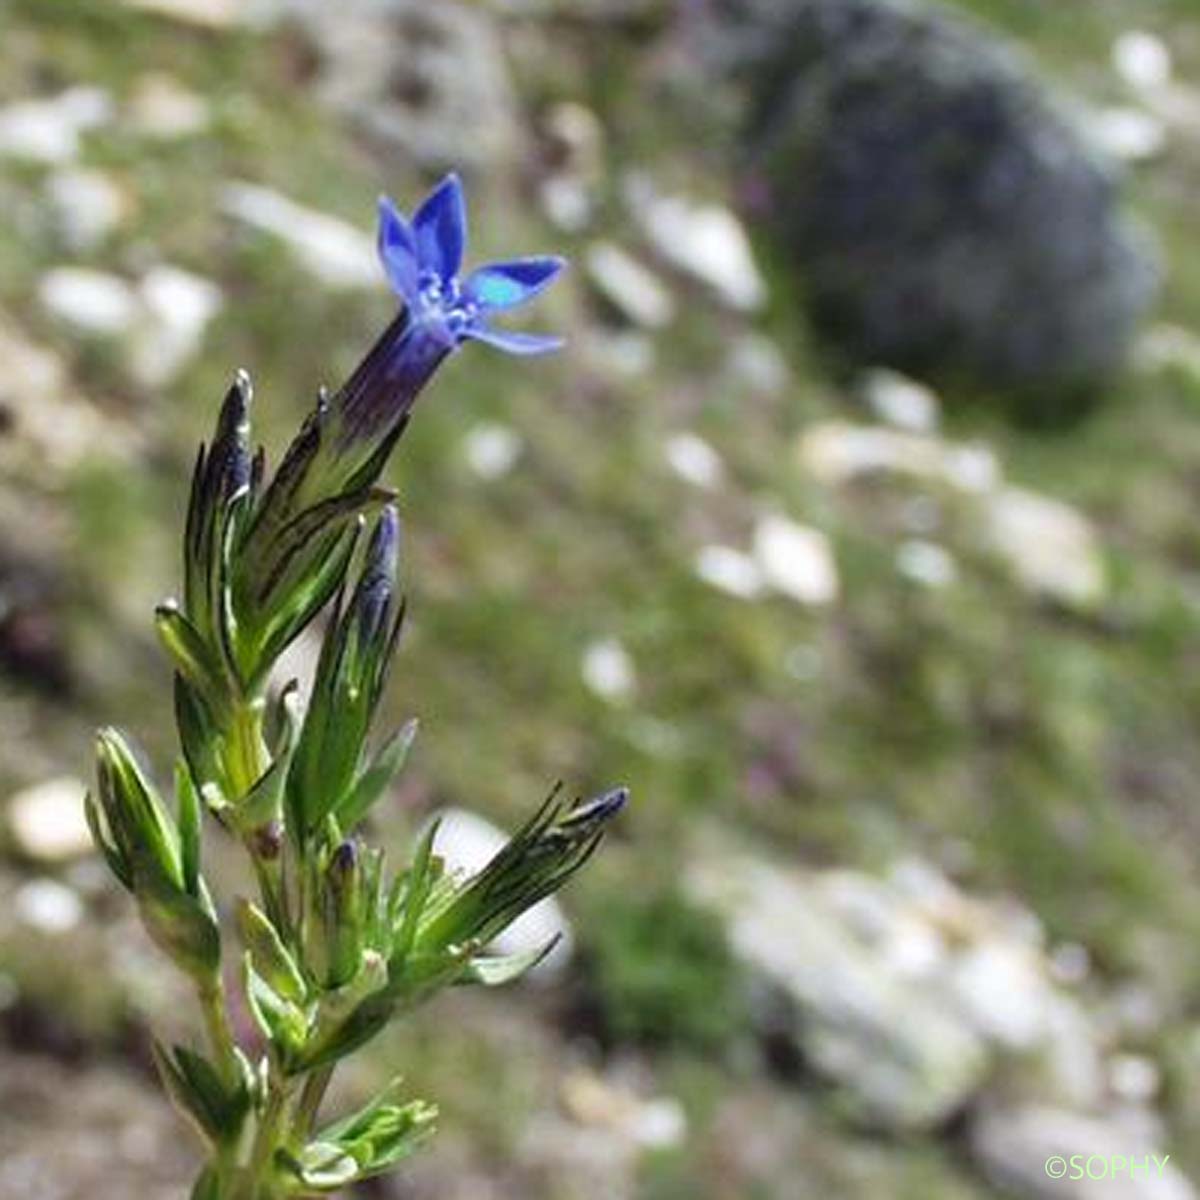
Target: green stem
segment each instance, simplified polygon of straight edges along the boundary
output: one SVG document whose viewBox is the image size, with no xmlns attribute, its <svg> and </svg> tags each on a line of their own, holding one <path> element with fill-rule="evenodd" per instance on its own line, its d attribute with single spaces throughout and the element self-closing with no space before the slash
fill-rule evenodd
<svg viewBox="0 0 1200 1200">
<path fill-rule="evenodd" d="M 228 767 L 236 796 L 245 795 L 259 778 L 269 765 L 269 757 L 262 733 L 262 707 L 252 699 L 236 705 L 233 712 Z"/>
<path fill-rule="evenodd" d="M 275 1152 L 280 1144 L 289 1091 L 287 1083 L 274 1079 L 269 1085 L 266 1104 L 259 1119 L 247 1166 L 242 1176 L 241 1186 L 230 1200 L 269 1200 L 272 1194 L 269 1178 Z"/>
<path fill-rule="evenodd" d="M 236 1043 L 227 1013 L 223 983 L 218 972 L 208 984 L 201 984 L 198 988 L 198 996 L 209 1040 L 224 1082 L 232 1088 L 236 1086 L 241 1075 L 236 1053 Z"/>
<path fill-rule="evenodd" d="M 334 1065 L 330 1064 L 313 1070 L 305 1080 L 292 1123 L 293 1138 L 299 1143 L 303 1143 L 312 1132 L 323 1099 L 334 1072 Z"/>
</svg>

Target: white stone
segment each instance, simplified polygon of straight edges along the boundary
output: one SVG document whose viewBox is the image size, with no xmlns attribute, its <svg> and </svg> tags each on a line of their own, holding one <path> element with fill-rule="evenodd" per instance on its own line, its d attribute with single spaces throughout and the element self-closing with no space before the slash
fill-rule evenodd
<svg viewBox="0 0 1200 1200">
<path fill-rule="evenodd" d="M 587 248 L 585 263 L 589 278 L 605 299 L 632 323 L 651 329 L 662 329 L 674 319 L 675 304 L 669 291 L 649 269 L 620 247 L 610 242 L 596 242 Z"/>
<path fill-rule="evenodd" d="M 724 304 L 738 311 L 755 311 L 764 305 L 767 295 L 766 285 L 756 265 L 748 236 L 738 219 L 726 208 L 678 196 L 663 195 L 646 177 L 635 177 L 628 182 L 627 199 L 631 213 L 662 260 L 708 287 Z"/>
<path fill-rule="evenodd" d="M 61 934 L 69 931 L 79 923 L 83 916 L 83 905 L 78 895 L 65 885 L 51 878 L 37 878 L 22 884 L 13 895 L 13 910 L 21 922 L 34 929 L 47 934 Z"/>
<path fill-rule="evenodd" d="M 128 208 L 124 193 L 107 173 L 94 169 L 74 167 L 63 167 L 52 174 L 47 181 L 47 196 L 66 246 L 74 252 L 85 252 L 99 246 L 120 224 Z"/>
<path fill-rule="evenodd" d="M 629 1132 L 633 1141 L 641 1148 L 647 1150 L 668 1150 L 681 1145 L 686 1138 L 688 1127 L 686 1113 L 679 1101 L 667 1096 L 646 1101 L 640 1105 L 629 1124 Z"/>
<path fill-rule="evenodd" d="M 248 6 L 244 0 L 124 0 L 128 6 L 175 19 L 188 24 L 219 29 L 233 26 L 243 19 L 244 11 Z"/>
<path fill-rule="evenodd" d="M 54 98 L 18 101 L 0 109 L 0 154 L 47 163 L 67 163 L 79 154 L 81 135 L 106 123 L 112 116 L 112 98 L 103 89 L 81 86 L 67 90 Z"/>
<path fill-rule="evenodd" d="M 591 691 L 604 699 L 615 702 L 629 699 L 636 689 L 636 673 L 633 661 L 628 652 L 620 641 L 614 638 L 606 638 L 592 643 L 586 648 L 581 660 L 581 674 L 584 682 Z"/>
<path fill-rule="evenodd" d="M 1056 982 L 1068 986 L 1076 986 L 1082 983 L 1088 978 L 1091 968 L 1090 954 L 1085 946 L 1077 942 L 1065 942 L 1054 947 L 1050 955 L 1049 967 L 1051 976 Z"/>
<path fill-rule="evenodd" d="M 605 133 L 602 121 L 590 108 L 573 101 L 556 103 L 548 112 L 545 119 L 545 133 L 556 143 L 556 148 L 566 160 L 566 167 L 572 174 L 594 180 L 600 178 L 603 172 Z"/>
<path fill-rule="evenodd" d="M 1017 579 L 1028 589 L 1072 606 L 1092 607 L 1101 602 L 1107 591 L 1106 568 L 1095 533 L 1087 518 L 1064 502 L 1011 486 L 991 495 L 986 506 L 985 537 L 992 550 L 1007 562 Z"/>
<path fill-rule="evenodd" d="M 174 140 L 204 132 L 211 124 L 211 111 L 208 103 L 202 96 L 187 89 L 169 74 L 149 73 L 139 79 L 129 105 L 128 116 L 131 127 L 143 136 L 165 140 Z"/>
<path fill-rule="evenodd" d="M 1171 368 L 1181 369 L 1200 379 L 1200 338 L 1190 331 L 1182 327 L 1168 324 L 1156 324 L 1147 330 L 1139 339 L 1135 348 L 1135 361 L 1137 366 L 1144 370 L 1156 371 Z"/>
<path fill-rule="evenodd" d="M 169 382 L 200 351 L 208 325 L 220 310 L 223 300 L 221 289 L 211 281 L 171 265 L 160 265 L 150 269 L 140 281 L 139 292 L 145 318 L 130 349 L 131 369 L 140 382 L 148 386 L 160 386 Z"/>
<path fill-rule="evenodd" d="M 1165 149 L 1167 142 L 1166 128 L 1159 118 L 1141 109 L 1125 106 L 1115 106 L 1099 110 L 1092 114 L 1089 123 L 1090 135 L 1104 151 L 1115 158 L 1129 162 L 1144 162 L 1158 157 Z"/>
<path fill-rule="evenodd" d="M 510 427 L 497 423 L 483 423 L 468 431 L 463 439 L 462 450 L 469 468 L 483 480 L 495 480 L 509 473 L 516 463 L 523 449 L 523 442 L 519 434 Z"/>
<path fill-rule="evenodd" d="M 591 362 L 601 369 L 625 378 L 634 379 L 642 377 L 653 368 L 656 357 L 653 341 L 644 333 L 631 329 L 609 332 L 597 328 L 590 331 L 584 342 L 585 350 Z"/>
<path fill-rule="evenodd" d="M 995 487 L 1001 475 L 994 453 L 987 446 L 977 443 L 955 443 L 933 436 L 916 434 L 880 426 L 861 425 L 835 420 L 815 424 L 802 435 L 798 444 L 798 454 L 802 467 L 822 482 L 836 484 L 875 474 L 897 474 L 943 483 L 963 492 L 984 493 Z"/>
<path fill-rule="evenodd" d="M 555 937 L 559 939 L 553 950 L 533 971 L 533 975 L 546 979 L 559 975 L 569 962 L 574 948 L 574 935 L 558 899 L 552 896 L 539 902 L 524 913 L 495 939 L 490 949 L 499 955 L 520 954 L 542 948 Z M 459 808 L 449 808 L 436 815 L 440 823 L 435 843 L 435 852 L 444 858 L 448 870 L 469 876 L 478 872 L 508 843 L 509 835 L 478 814 Z"/>
<path fill-rule="evenodd" d="M 48 313 L 84 334 L 98 337 L 117 338 L 130 332 L 139 318 L 140 304 L 134 288 L 123 278 L 110 273 L 83 267 L 57 267 L 44 274 L 38 286 L 39 300 Z"/>
<path fill-rule="evenodd" d="M 27 461 L 31 455 L 52 471 L 71 470 L 85 460 L 101 456 L 123 459 L 136 449 L 140 433 L 122 417 L 102 410 L 75 391 L 64 362 L 48 348 L 29 342 L 21 331 L 0 319 L 0 360 L 3 364 L 7 386 L 6 403 L 10 411 L 11 425 L 5 438 L 0 440 L 0 459 L 10 452 Z"/>
<path fill-rule="evenodd" d="M 957 567 L 953 557 L 942 545 L 922 539 L 907 539 L 898 545 L 895 558 L 897 569 L 908 578 L 927 587 L 940 588 L 953 583 L 957 577 Z"/>
<path fill-rule="evenodd" d="M 930 388 L 897 372 L 885 369 L 875 369 L 866 373 L 862 383 L 863 396 L 875 416 L 888 424 L 913 433 L 931 433 L 936 430 L 939 420 L 940 408 L 937 396 Z"/>
<path fill-rule="evenodd" d="M 10 798 L 6 810 L 9 827 L 18 848 L 25 856 L 45 862 L 62 862 L 90 853 L 93 846 L 84 811 L 85 784 L 72 777 L 57 777 L 21 790 Z"/>
<path fill-rule="evenodd" d="M 723 838 L 721 845 L 689 854 L 685 885 L 689 893 L 724 917 L 731 948 L 761 983 L 785 996 L 795 1014 L 788 1028 L 809 1064 L 837 1084 L 850 1110 L 874 1126 L 909 1131 L 936 1128 L 975 1094 L 985 1079 L 988 1063 L 987 1045 L 936 986 L 941 948 L 925 939 L 920 947 L 896 947 L 911 937 L 913 913 L 903 911 L 897 895 L 882 882 L 846 871 L 813 874 L 792 870 L 737 852 Z"/>
<path fill-rule="evenodd" d="M 723 477 L 724 470 L 720 454 L 704 439 L 693 432 L 682 432 L 669 436 L 664 445 L 664 454 L 669 467 L 682 479 L 698 487 L 709 488 L 716 486 Z"/>
<path fill-rule="evenodd" d="M 620 1135 L 621 1139 L 642 1150 L 665 1150 L 679 1145 L 686 1137 L 688 1125 L 686 1113 L 679 1101 L 671 1097 L 642 1098 L 621 1082 L 600 1076 L 586 1070 L 570 1072 L 562 1082 L 562 1106 L 576 1124 L 590 1130 L 607 1130 Z"/>
<path fill-rule="evenodd" d="M 1113 1093 L 1122 1100 L 1138 1104 L 1150 1104 L 1157 1096 L 1161 1086 L 1161 1074 L 1154 1061 L 1142 1055 L 1118 1054 L 1110 1060 L 1108 1066 L 1110 1087 Z"/>
<path fill-rule="evenodd" d="M 1025 947 L 991 940 L 972 948 L 955 963 L 953 978 L 954 991 L 973 1027 L 986 1038 L 1009 1050 L 1021 1052 L 1033 1049 L 1046 1039 L 1052 995 L 1043 975 L 1039 959 Z"/>
<path fill-rule="evenodd" d="M 839 593 L 839 578 L 835 559 L 827 536 L 821 531 L 795 522 L 779 514 L 767 514 L 759 519 L 754 530 L 754 556 L 767 585 L 803 604 L 820 606 L 835 602 Z"/>
<path fill-rule="evenodd" d="M 799 642 L 788 650 L 784 659 L 784 670 L 793 678 L 802 682 L 810 682 L 820 676 L 823 664 L 821 652 L 815 645 Z"/>
<path fill-rule="evenodd" d="M 995 1184 L 1029 1200 L 1105 1200 L 1118 1196 L 1123 1200 L 1195 1200 L 1196 1191 L 1173 1162 L 1167 1162 L 1164 1148 L 1146 1142 L 1142 1133 L 1130 1124 L 1085 1116 L 1051 1106 L 1037 1105 L 1021 1108 L 980 1110 L 968 1135 L 970 1149 L 985 1174 Z M 1099 1175 L 1102 1160 L 1106 1173 L 1115 1155 L 1131 1158 L 1152 1155 L 1145 1171 L 1123 1173 L 1122 1178 L 1087 1178 L 1087 1160 L 1095 1158 L 1093 1173 Z M 1076 1179 L 1070 1165 L 1074 1158 L 1080 1169 Z"/>
<path fill-rule="evenodd" d="M 762 595 L 767 585 L 759 565 L 754 558 L 734 548 L 719 544 L 709 544 L 699 549 L 694 561 L 694 571 L 700 579 L 717 589 L 743 599 L 753 599 Z"/>
<path fill-rule="evenodd" d="M 756 332 L 747 332 L 737 337 L 730 348 L 726 362 L 726 369 L 736 383 L 752 392 L 767 396 L 775 396 L 783 392 L 790 382 L 790 372 L 787 361 L 777 345 L 769 338 Z"/>
<path fill-rule="evenodd" d="M 1170 84 L 1172 72 L 1171 54 L 1166 44 L 1155 34 L 1140 30 L 1128 30 L 1119 35 L 1114 41 L 1112 48 L 1112 59 L 1114 67 L 1121 78 L 1131 87 L 1139 91 L 1156 91 Z"/>
<path fill-rule="evenodd" d="M 332 288 L 377 287 L 381 277 L 372 238 L 358 228 L 336 217 L 304 207 L 275 191 L 252 183 L 234 182 L 225 185 L 221 193 L 221 207 L 226 214 L 254 229 L 280 239 L 303 267 L 322 283 Z"/>
<path fill-rule="evenodd" d="M 556 174 L 547 177 L 539 186 L 539 197 L 543 213 L 552 224 L 566 233 L 579 233 L 586 229 L 591 221 L 594 207 L 589 190 L 583 182 L 573 175 Z"/>
</svg>

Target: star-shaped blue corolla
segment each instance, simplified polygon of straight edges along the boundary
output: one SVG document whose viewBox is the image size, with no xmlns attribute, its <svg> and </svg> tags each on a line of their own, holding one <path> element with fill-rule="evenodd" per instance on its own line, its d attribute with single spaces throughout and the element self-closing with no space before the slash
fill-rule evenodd
<svg viewBox="0 0 1200 1200">
<path fill-rule="evenodd" d="M 555 350 L 563 344 L 559 337 L 494 329 L 488 323 L 491 315 L 518 307 L 546 288 L 566 265 L 564 259 L 554 256 L 532 256 L 482 266 L 459 279 L 467 232 L 465 197 L 458 177 L 450 173 L 416 209 L 410 224 L 387 197 L 380 198 L 378 242 L 380 257 L 393 289 L 407 306 L 413 328 L 451 351 L 467 339 L 478 340 L 517 355 L 535 355 Z"/>
<path fill-rule="evenodd" d="M 417 208 L 409 222 L 386 196 L 379 200 L 378 251 L 391 287 L 404 303 L 400 312 L 332 402 L 341 433 L 338 442 L 344 455 L 354 446 L 365 451 L 370 443 L 400 429 L 418 395 L 443 360 L 468 340 L 483 342 L 513 354 L 526 356 L 544 354 L 563 345 L 559 337 L 493 328 L 491 316 L 517 308 L 547 287 L 565 267 L 565 260 L 556 256 L 533 256 L 485 265 L 460 278 L 467 233 L 465 197 L 458 176 L 450 173 Z"/>
</svg>

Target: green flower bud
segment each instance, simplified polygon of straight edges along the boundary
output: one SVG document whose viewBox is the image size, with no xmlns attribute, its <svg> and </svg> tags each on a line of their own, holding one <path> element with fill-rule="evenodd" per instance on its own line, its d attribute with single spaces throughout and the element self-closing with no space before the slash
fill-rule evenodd
<svg viewBox="0 0 1200 1200">
<path fill-rule="evenodd" d="M 145 927 L 153 939 L 180 967 L 198 979 L 209 979 L 220 970 L 220 937 L 216 917 L 198 871 L 199 825 L 193 793 L 180 793 L 182 825 L 177 827 L 119 731 L 105 728 L 97 737 L 98 791 L 99 809 L 91 805 L 90 816 L 96 838 L 119 879 L 133 894 Z"/>
<path fill-rule="evenodd" d="M 413 946 L 415 952 L 428 954 L 455 946 L 486 945 L 526 910 L 564 885 L 595 851 L 609 823 L 628 802 L 628 789 L 618 788 L 569 811 L 552 795 L 532 818 L 480 872 L 457 886 L 447 898 L 429 902 L 420 918 Z"/>
<path fill-rule="evenodd" d="M 365 792 L 357 787 L 377 766 L 361 769 L 364 745 L 402 624 L 403 608 L 396 595 L 399 548 L 399 521 L 395 508 L 387 506 L 380 515 L 367 550 L 359 580 L 348 603 L 340 604 L 323 646 L 309 704 L 288 781 L 288 807 L 300 841 L 310 836 L 332 815 L 340 818 L 345 811 L 361 817 Z"/>
</svg>

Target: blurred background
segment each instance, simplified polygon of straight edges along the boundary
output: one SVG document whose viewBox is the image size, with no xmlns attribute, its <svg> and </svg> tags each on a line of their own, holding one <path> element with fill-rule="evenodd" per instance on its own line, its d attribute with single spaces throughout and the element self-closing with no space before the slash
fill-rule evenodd
<svg viewBox="0 0 1200 1200">
<path fill-rule="evenodd" d="M 577 794 L 627 781 L 636 801 L 589 870 L 536 923 L 568 930 L 570 950 L 516 989 L 449 995 L 390 1032 L 339 1085 L 345 1102 L 397 1071 L 444 1112 L 433 1146 L 372 1194 L 406 1200 L 983 1200 L 993 1196 L 1194 1199 L 1200 1174 L 1200 193 L 1200 11 L 1193 0 L 676 0 L 3 0 L 0 30 L 0 1197 L 182 1196 L 195 1164 L 188 1135 L 162 1101 L 147 1052 L 150 1023 L 190 1029 L 189 1004 L 92 852 L 79 808 L 97 723 L 127 725 L 166 774 L 174 752 L 168 670 L 151 634 L 151 606 L 174 589 L 189 464 L 236 366 L 254 374 L 259 435 L 276 456 L 322 385 L 341 381 L 394 310 L 373 255 L 374 197 L 386 190 L 406 210 L 450 167 L 468 182 L 474 260 L 562 250 L 574 266 L 530 319 L 570 337 L 567 352 L 529 365 L 472 347 L 446 367 L 420 405 L 391 472 L 406 521 L 410 620 L 386 715 L 423 722 L 412 762 L 375 832 L 396 854 L 432 810 L 451 810 L 443 847 L 466 862 L 563 778 Z M 1047 1179 L 1048 1154 L 1171 1156 L 1133 1181 Z M 224 896 L 241 881 L 213 839 Z"/>
</svg>

